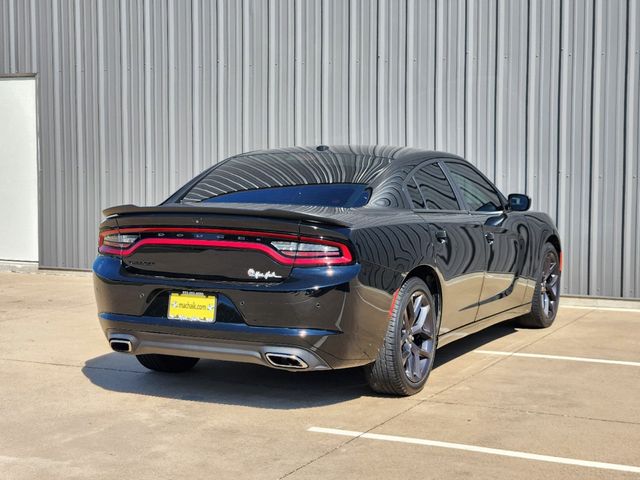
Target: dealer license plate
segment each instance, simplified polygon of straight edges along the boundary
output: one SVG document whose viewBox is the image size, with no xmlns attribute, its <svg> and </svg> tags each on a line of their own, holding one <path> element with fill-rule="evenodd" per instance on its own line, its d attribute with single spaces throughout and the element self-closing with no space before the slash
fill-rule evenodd
<svg viewBox="0 0 640 480">
<path fill-rule="evenodd" d="M 168 312 L 168 318 L 177 320 L 206 322 L 211 323 L 215 322 L 216 307 L 217 301 L 216 297 L 194 292 L 184 292 L 180 293 L 170 293 Z"/>
</svg>

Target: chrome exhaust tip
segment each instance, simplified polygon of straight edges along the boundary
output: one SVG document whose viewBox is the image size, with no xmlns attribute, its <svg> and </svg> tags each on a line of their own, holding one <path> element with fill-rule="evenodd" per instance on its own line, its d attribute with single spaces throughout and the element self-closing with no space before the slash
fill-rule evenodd
<svg viewBox="0 0 640 480">
<path fill-rule="evenodd" d="M 300 358 L 295 355 L 269 352 L 265 354 L 267 361 L 272 365 L 279 368 L 294 369 L 304 369 L 308 368 L 308 364 Z"/>
<path fill-rule="evenodd" d="M 132 352 L 133 348 L 131 340 L 124 339 L 114 338 L 109 340 L 110 345 L 113 351 L 123 353 L 128 353 Z"/>
</svg>

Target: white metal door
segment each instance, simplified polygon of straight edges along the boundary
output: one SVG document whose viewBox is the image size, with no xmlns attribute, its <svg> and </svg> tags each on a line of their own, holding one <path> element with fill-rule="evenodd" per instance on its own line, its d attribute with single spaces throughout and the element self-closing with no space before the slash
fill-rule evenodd
<svg viewBox="0 0 640 480">
<path fill-rule="evenodd" d="M 36 80 L 32 77 L 20 77 L 8 78 L 0 78 L 0 232 L 0 260 L 38 262 L 38 166 L 36 96 Z"/>
</svg>

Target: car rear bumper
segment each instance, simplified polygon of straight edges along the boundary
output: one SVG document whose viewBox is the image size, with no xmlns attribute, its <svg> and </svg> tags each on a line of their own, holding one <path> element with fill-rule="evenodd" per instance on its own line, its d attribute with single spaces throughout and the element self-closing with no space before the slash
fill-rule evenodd
<svg viewBox="0 0 640 480">
<path fill-rule="evenodd" d="M 295 370 L 317 370 L 352 367 L 369 363 L 375 359 L 387 326 L 391 295 L 362 285 L 358 279 L 360 265 L 333 268 L 330 275 L 324 275 L 316 269 L 300 269 L 283 282 L 272 285 L 227 283 L 130 274 L 115 257 L 99 256 L 94 264 L 94 284 L 101 326 L 108 339 L 128 339 L 131 343 L 131 354 L 155 353 L 254 363 L 278 368 L 269 354 L 287 355 L 301 360 L 305 367 L 279 367 Z M 219 298 L 217 320 L 213 323 L 173 320 L 166 317 L 167 300 L 169 292 L 186 290 L 213 293 Z"/>
<path fill-rule="evenodd" d="M 230 341 L 213 338 L 201 338 L 141 331 L 132 331 L 117 329 L 107 329 L 107 338 L 115 351 L 137 355 L 142 354 L 162 354 L 212 359 L 217 360 L 250 363 L 289 370 L 327 370 L 331 368 L 322 358 L 305 348 L 290 346 L 263 344 L 255 342 Z"/>
</svg>

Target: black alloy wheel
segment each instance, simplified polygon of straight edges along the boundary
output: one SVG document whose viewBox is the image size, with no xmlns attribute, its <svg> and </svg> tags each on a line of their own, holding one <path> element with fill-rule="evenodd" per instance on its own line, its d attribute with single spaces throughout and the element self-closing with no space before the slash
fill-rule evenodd
<svg viewBox="0 0 640 480">
<path fill-rule="evenodd" d="M 540 285 L 540 299 L 543 311 L 546 317 L 550 318 L 554 318 L 557 312 L 559 300 L 559 291 L 560 279 L 559 262 L 557 252 L 548 250 L 543 261 L 542 278 Z"/>
<path fill-rule="evenodd" d="M 434 351 L 435 341 L 435 315 L 430 300 L 431 295 L 421 290 L 417 290 L 411 294 L 411 298 L 402 312 L 401 348 L 402 352 L 402 360 L 405 373 L 410 382 L 420 383 L 429 370 Z"/>
<path fill-rule="evenodd" d="M 559 254 L 555 247 L 550 243 L 546 243 L 543 248 L 540 272 L 540 276 L 535 288 L 531 306 L 531 312 L 519 318 L 519 322 L 523 327 L 538 328 L 548 328 L 554 321 L 558 312 L 560 298 L 561 268 Z"/>
<path fill-rule="evenodd" d="M 372 389 L 378 392 L 405 396 L 417 393 L 423 389 L 433 365 L 436 350 L 439 319 L 436 301 L 429 288 L 421 279 L 414 277 L 406 281 L 400 289 L 395 299 L 387 332 L 381 349 L 375 362 L 366 369 L 368 381 Z"/>
</svg>

